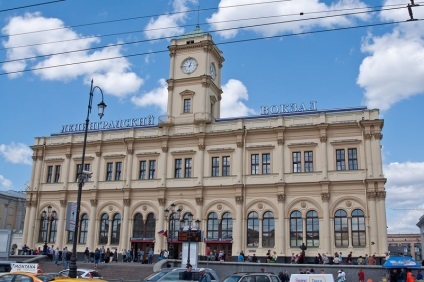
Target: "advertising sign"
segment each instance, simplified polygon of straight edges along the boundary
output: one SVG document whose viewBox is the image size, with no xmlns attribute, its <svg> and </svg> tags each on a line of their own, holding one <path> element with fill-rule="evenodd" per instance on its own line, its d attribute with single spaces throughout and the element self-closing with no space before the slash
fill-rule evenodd
<svg viewBox="0 0 424 282">
<path fill-rule="evenodd" d="M 71 232 L 75 231 L 75 228 L 77 220 L 76 216 L 77 210 L 77 203 L 73 202 L 68 202 L 67 205 L 67 209 L 66 226 L 66 230 Z"/>
</svg>

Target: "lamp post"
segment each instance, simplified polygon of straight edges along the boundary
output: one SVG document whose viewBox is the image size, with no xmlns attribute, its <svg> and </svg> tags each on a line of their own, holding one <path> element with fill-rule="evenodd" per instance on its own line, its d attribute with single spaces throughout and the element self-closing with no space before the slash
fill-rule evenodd
<svg viewBox="0 0 424 282">
<path fill-rule="evenodd" d="M 170 206 L 170 211 L 169 209 L 165 209 L 165 220 L 168 222 L 169 219 L 169 223 L 170 233 L 168 237 L 169 242 L 168 250 L 169 248 L 169 258 L 174 259 L 174 251 L 173 240 L 175 233 L 175 208 L 176 206 L 173 202 Z M 182 210 L 178 207 L 177 214 L 178 218 L 177 219 L 179 220 Z"/>
<path fill-rule="evenodd" d="M 186 267 L 188 267 L 190 264 L 190 247 L 192 235 L 192 230 L 193 216 L 190 212 L 187 216 L 188 232 L 187 236 L 188 240 L 188 250 L 187 259 L 187 263 Z M 197 219 L 195 222 L 196 224 L 196 230 L 198 230 L 199 226 L 200 220 Z M 181 223 L 185 223 L 185 221 L 181 219 Z"/>
<path fill-rule="evenodd" d="M 104 102 L 104 96 L 102 91 L 100 87 L 96 86 L 93 87 L 93 79 L 91 85 L 89 96 L 89 101 L 86 121 L 85 122 L 85 128 L 83 145 L 81 165 L 78 174 L 78 184 L 77 203 L 75 227 L 74 231 L 73 242 L 72 256 L 71 257 L 69 271 L 69 276 L 72 278 L 76 278 L 77 274 L 77 263 L 76 265 L 77 257 L 77 241 L 79 225 L 79 221 L 81 201 L 82 188 L 87 179 L 91 176 L 92 173 L 88 171 L 84 171 L 84 167 L 85 155 L 87 139 L 89 123 L 89 116 L 91 112 L 92 106 L 92 102 L 94 94 L 94 90 L 98 89 L 101 92 L 102 98 L 101 102 L 98 105 L 98 114 L 100 119 L 104 116 L 104 112 L 106 105 Z"/>
</svg>

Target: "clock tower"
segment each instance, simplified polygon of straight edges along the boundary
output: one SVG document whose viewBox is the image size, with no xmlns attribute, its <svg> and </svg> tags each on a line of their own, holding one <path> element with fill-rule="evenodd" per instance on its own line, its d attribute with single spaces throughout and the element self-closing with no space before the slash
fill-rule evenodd
<svg viewBox="0 0 424 282">
<path fill-rule="evenodd" d="M 211 36 L 196 26 L 195 30 L 185 34 L 177 39 L 173 39 L 170 46 L 168 48 L 170 52 L 170 72 L 168 81 L 168 96 L 167 115 L 159 118 L 159 126 L 169 126 L 183 124 L 201 124 L 210 123 L 215 119 L 220 117 L 220 103 L 222 91 L 221 86 L 221 70 L 224 59 L 221 52 L 214 43 Z"/>
</svg>

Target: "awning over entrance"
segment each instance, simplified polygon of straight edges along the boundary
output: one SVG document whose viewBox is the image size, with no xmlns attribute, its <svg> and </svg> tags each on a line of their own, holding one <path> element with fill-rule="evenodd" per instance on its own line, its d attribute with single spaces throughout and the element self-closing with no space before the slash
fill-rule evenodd
<svg viewBox="0 0 424 282">
<path fill-rule="evenodd" d="M 383 265 L 383 268 L 421 268 L 421 265 L 415 261 L 412 257 L 396 256 L 390 256 L 387 260 Z"/>
</svg>

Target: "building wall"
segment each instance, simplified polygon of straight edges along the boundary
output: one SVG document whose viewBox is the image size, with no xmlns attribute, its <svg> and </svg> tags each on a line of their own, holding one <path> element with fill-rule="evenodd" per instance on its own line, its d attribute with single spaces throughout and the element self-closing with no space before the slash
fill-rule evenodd
<svg viewBox="0 0 424 282">
<path fill-rule="evenodd" d="M 23 229 L 23 225 L 25 214 L 25 200 L 27 195 L 23 193 L 12 191 L 2 191 L 0 194 L 0 229 L 14 230 L 18 231 Z"/>
<path fill-rule="evenodd" d="M 416 260 L 417 262 L 421 262 L 423 260 L 422 251 L 422 247 L 421 234 L 388 234 L 388 249 L 391 255 L 397 255 L 395 254 L 406 256 L 410 256 Z"/>
</svg>

